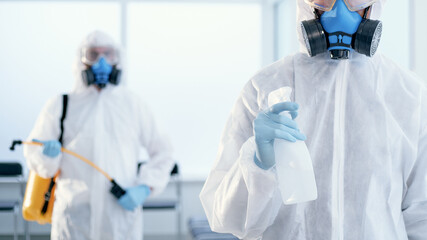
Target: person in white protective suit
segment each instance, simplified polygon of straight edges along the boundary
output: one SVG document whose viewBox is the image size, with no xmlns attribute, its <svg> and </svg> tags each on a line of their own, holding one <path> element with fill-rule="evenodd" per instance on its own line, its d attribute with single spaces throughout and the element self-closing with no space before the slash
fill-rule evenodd
<svg viewBox="0 0 427 240">
<path fill-rule="evenodd" d="M 297 26 L 301 51 L 278 61 L 259 71 L 245 86 L 235 104 L 222 136 L 217 158 L 199 197 L 213 231 L 233 234 L 241 239 L 300 240 L 427 240 L 427 92 L 423 83 L 411 73 L 401 68 L 388 58 L 378 53 L 370 58 L 356 51 L 342 52 L 323 51 L 312 57 L 313 49 L 308 53 L 306 42 L 311 39 L 306 35 L 304 40 L 301 27 Z M 260 156 L 257 126 L 265 115 L 273 116 L 267 104 L 268 93 L 283 87 L 292 87 L 292 101 L 299 105 L 296 121 L 301 132 L 284 127 L 271 128 L 271 132 L 278 134 L 284 129 L 288 129 L 287 133 L 275 137 L 293 141 L 304 138 L 311 156 L 317 185 L 318 196 L 317 200 L 291 205 L 284 205 L 279 191 L 275 166 Z M 297 0 L 298 23 L 315 19 L 327 12 L 313 7 L 312 0 Z M 385 0 L 370 1 L 368 18 L 378 20 Z M 349 1 L 336 0 L 334 4 L 341 4 Z M 341 57 L 347 60 L 335 60 Z M 296 110 L 295 106 L 288 111 Z"/>
<path fill-rule="evenodd" d="M 118 184 L 126 190 L 126 194 L 118 199 L 110 193 L 111 183 L 104 176 L 82 161 L 68 154 L 59 154 L 61 145 L 57 140 L 60 134 L 60 120 L 63 108 L 63 97 L 59 96 L 50 99 L 44 107 L 28 139 L 36 139 L 44 144 L 44 147 L 26 145 L 24 152 L 29 168 L 44 178 L 52 177 L 59 169 L 60 173 L 57 181 L 56 198 L 53 211 L 51 239 L 97 240 L 114 239 L 143 239 L 142 205 L 147 196 L 161 192 L 168 182 L 170 173 L 174 163 L 169 142 L 157 129 L 151 113 L 137 95 L 125 88 L 119 78 L 120 72 L 123 68 L 121 53 L 117 44 L 105 33 L 96 31 L 89 34 L 81 44 L 79 48 L 74 70 L 77 77 L 74 88 L 68 95 L 68 105 L 64 125 L 62 146 L 87 158 L 113 177 Z M 144 148 L 149 156 L 149 160 L 138 169 L 140 152 Z"/>
</svg>

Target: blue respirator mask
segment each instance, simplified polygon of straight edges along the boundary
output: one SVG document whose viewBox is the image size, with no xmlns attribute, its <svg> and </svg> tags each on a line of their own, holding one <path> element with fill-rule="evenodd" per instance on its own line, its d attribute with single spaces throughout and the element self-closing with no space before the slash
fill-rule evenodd
<svg viewBox="0 0 427 240">
<path fill-rule="evenodd" d="M 117 69 L 116 66 L 118 59 L 117 55 L 113 49 L 99 47 L 101 48 L 85 49 L 82 53 L 82 62 L 87 65 L 88 65 L 88 69 L 82 71 L 82 76 L 83 80 L 88 86 L 94 84 L 103 89 L 109 82 L 114 85 L 118 85 L 120 81 L 121 70 Z"/>
<path fill-rule="evenodd" d="M 333 2 L 330 10 L 320 15 L 318 11 L 319 7 L 315 0 L 307 0 L 305 1 L 313 6 L 316 19 L 301 22 L 303 36 L 309 55 L 312 57 L 329 50 L 332 59 L 348 59 L 350 51 L 354 50 L 369 57 L 373 56 L 377 50 L 381 36 L 382 30 L 382 24 L 380 21 L 367 19 L 368 12 L 371 6 L 364 7 L 364 15 L 362 18 L 358 12 L 350 10 L 347 5 L 352 0 L 337 0 Z"/>
</svg>

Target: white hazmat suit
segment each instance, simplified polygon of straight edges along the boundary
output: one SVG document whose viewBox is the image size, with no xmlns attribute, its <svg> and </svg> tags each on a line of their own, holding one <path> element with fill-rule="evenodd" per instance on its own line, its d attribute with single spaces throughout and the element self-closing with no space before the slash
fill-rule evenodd
<svg viewBox="0 0 427 240">
<path fill-rule="evenodd" d="M 85 68 L 78 56 L 74 70 L 77 77 L 75 87 L 69 95 L 68 108 L 64 124 L 63 147 L 75 152 L 89 159 L 115 179 L 117 183 L 125 189 L 133 186 L 144 184 L 152 188 L 152 195 L 162 191 L 168 182 L 170 172 L 174 163 L 169 142 L 157 131 L 151 113 L 136 95 L 121 85 L 116 86 L 109 84 L 99 92 L 92 86 L 86 86 L 81 77 L 81 71 Z M 26 145 L 24 149 L 24 153 L 29 167 L 43 177 L 52 177 L 59 169 L 61 172 L 57 181 L 56 196 L 53 212 L 51 239 L 56 239 L 103 240 L 110 239 L 118 240 L 143 239 L 142 209 L 138 208 L 133 211 L 127 211 L 119 205 L 116 198 L 109 192 L 112 185 L 105 177 L 87 164 L 76 158 L 67 154 L 61 154 L 55 158 L 50 158 L 42 154 L 42 147 Z M 60 118 L 62 114 L 62 95 L 49 100 L 43 109 L 28 139 L 51 140 L 59 139 L 60 131 Z M 79 48 L 79 55 L 82 48 L 104 46 L 118 46 L 106 35 L 97 31 L 88 35 Z M 137 175 L 137 168 L 141 149 L 145 149 L 149 156 L 149 162 L 143 165 Z"/>
<path fill-rule="evenodd" d="M 379 53 L 372 58 L 353 52 L 348 60 L 339 61 L 330 59 L 329 52 L 311 58 L 305 53 L 301 52 L 276 62 L 257 73 L 245 86 L 234 107 L 223 134 L 217 159 L 203 188 L 200 197 L 211 227 L 214 231 L 231 233 L 242 239 L 296 240 L 427 240 L 427 92 L 423 83 L 409 72 L 402 69 L 390 60 Z M 307 137 L 306 143 L 311 155 L 318 189 L 318 200 L 292 205 L 284 205 L 279 192 L 275 167 L 265 171 L 254 164 L 255 144 L 253 133 L 253 121 L 259 112 L 268 108 L 267 99 L 270 92 L 285 86 L 293 88 L 292 100 L 299 104 L 299 115 L 296 120 L 301 130 Z M 298 22 L 314 18 L 311 8 L 302 0 L 298 0 Z M 377 20 L 384 2 L 380 0 L 372 6 L 372 18 Z M 300 29 L 298 29 L 300 45 L 304 46 Z"/>
</svg>

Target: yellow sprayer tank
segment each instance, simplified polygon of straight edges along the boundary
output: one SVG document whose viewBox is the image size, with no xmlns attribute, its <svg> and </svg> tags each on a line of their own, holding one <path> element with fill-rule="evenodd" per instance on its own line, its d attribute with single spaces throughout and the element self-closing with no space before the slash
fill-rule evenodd
<svg viewBox="0 0 427 240">
<path fill-rule="evenodd" d="M 34 171 L 30 171 L 25 192 L 22 210 L 23 218 L 28 221 L 36 221 L 41 224 L 51 223 L 52 214 L 55 197 L 55 193 L 56 183 L 52 189 L 50 199 L 48 205 L 47 210 L 43 215 L 42 211 L 45 201 L 45 195 L 49 188 L 51 182 L 51 178 L 43 178 L 37 175 Z M 55 179 L 56 179 L 57 173 Z"/>
</svg>

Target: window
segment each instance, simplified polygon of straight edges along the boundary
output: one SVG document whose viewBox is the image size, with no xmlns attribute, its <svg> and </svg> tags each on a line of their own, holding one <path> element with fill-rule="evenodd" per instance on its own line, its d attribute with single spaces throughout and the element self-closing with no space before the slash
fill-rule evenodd
<svg viewBox="0 0 427 240">
<path fill-rule="evenodd" d="M 0 119 L 1 133 L 0 144 L 6 147 L 13 138 L 25 138 L 29 133 L 44 103 L 51 97 L 71 90 L 74 83 L 72 68 L 78 46 L 86 34 L 95 29 L 103 30 L 111 35 L 117 40 L 126 39 L 127 65 L 126 84 L 141 96 L 153 111 L 158 124 L 170 138 L 174 149 L 174 157 L 180 162 L 183 175 L 206 177 L 215 158 L 221 133 L 234 103 L 242 87 L 261 66 L 261 4 L 255 2 L 226 3 L 165 2 L 145 1 L 125 2 L 119 0 L 115 1 L 78 2 L 66 1 L 0 2 L 0 30 L 2 34 L 0 49 L 1 109 L 2 115 Z M 12 153 L 4 149 L 0 151 L 3 158 L 13 158 L 22 157 L 21 152 Z M 121 17 L 126 11 L 126 18 Z"/>
<path fill-rule="evenodd" d="M 406 69 L 410 67 L 410 44 L 409 40 L 410 35 L 409 22 L 409 1 L 388 1 L 385 7 L 382 12 L 381 21 L 383 21 L 383 31 L 379 48 L 379 51 L 388 57 L 389 57 Z"/>
<path fill-rule="evenodd" d="M 280 59 L 291 54 L 297 53 L 299 50 L 299 46 L 297 33 L 296 10 L 296 1 L 290 0 L 283 0 L 277 4 L 276 9 L 276 19 L 277 24 L 276 37 L 276 60 Z"/>
<path fill-rule="evenodd" d="M 0 151 L 2 159 L 19 158 L 22 152 L 13 153 L 6 149 L 12 139 L 27 137 L 44 103 L 51 97 L 71 90 L 74 83 L 74 77 L 72 71 L 72 66 L 76 56 L 76 51 L 80 42 L 86 34 L 95 29 L 103 30 L 110 34 L 118 40 L 120 35 L 119 30 L 120 11 L 118 3 L 50 2 L 20 2 L 0 2 L 0 9 L 0 94 L 0 107 L 1 111 L 0 124 L 1 130 L 0 145 L 4 147 Z"/>
<path fill-rule="evenodd" d="M 192 3 L 130 3 L 128 7 L 128 20 L 129 24 L 128 47 L 129 71 L 128 85 L 146 100 L 154 113 L 158 124 L 169 136 L 173 145 L 175 158 L 180 162 L 184 176 L 193 175 L 207 176 L 217 153 L 220 136 L 233 105 L 245 83 L 261 66 L 260 6 L 256 4 L 228 4 Z"/>
</svg>

